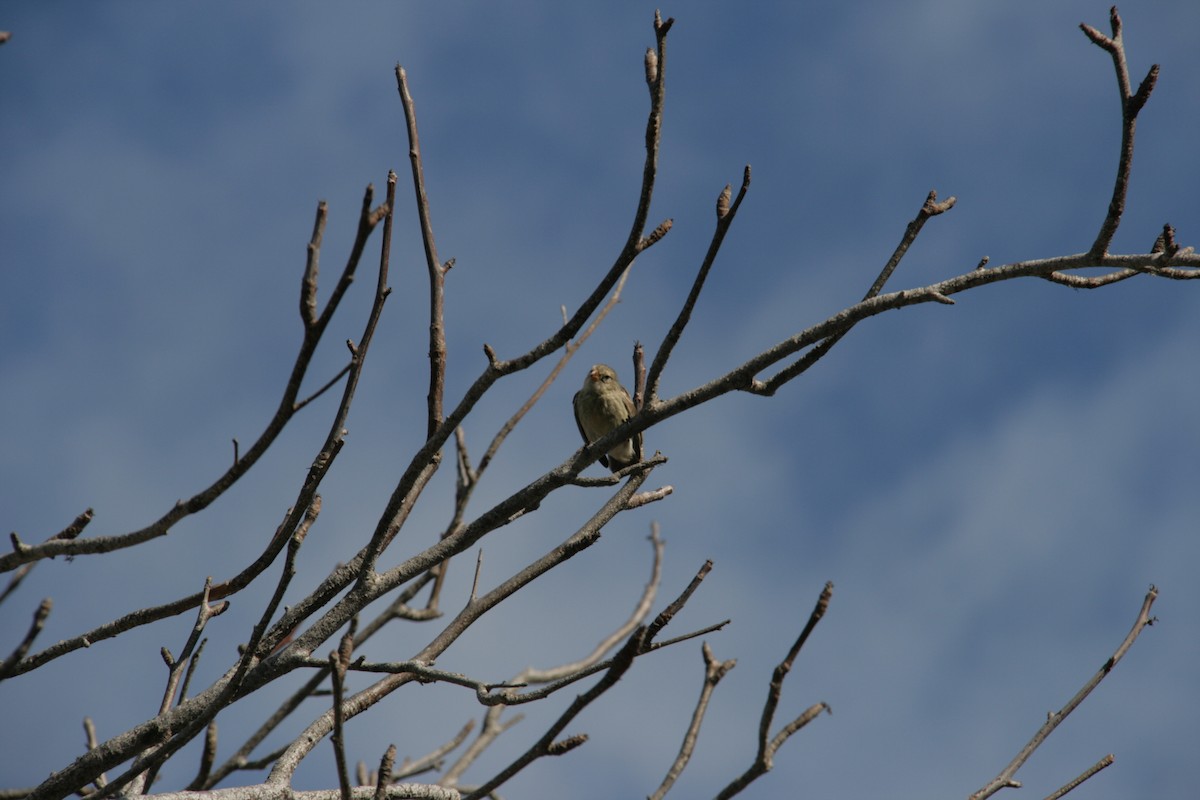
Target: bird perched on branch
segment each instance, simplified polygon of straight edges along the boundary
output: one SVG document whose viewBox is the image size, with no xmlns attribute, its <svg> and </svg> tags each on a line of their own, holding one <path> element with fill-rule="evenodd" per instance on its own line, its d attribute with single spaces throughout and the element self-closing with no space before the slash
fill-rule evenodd
<svg viewBox="0 0 1200 800">
<path fill-rule="evenodd" d="M 581 388 L 573 397 L 574 413 L 578 428 L 586 444 L 596 441 L 617 427 L 635 414 L 636 409 L 630 395 L 618 381 L 615 371 L 607 365 L 597 364 L 589 370 Z M 642 459 L 642 436 L 639 432 L 634 437 L 619 442 L 598 459 L 600 463 L 615 472 Z"/>
</svg>

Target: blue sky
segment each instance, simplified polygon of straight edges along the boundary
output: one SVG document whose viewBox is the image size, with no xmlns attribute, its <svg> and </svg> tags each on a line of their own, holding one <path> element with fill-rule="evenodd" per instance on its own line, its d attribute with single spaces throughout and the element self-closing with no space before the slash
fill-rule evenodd
<svg viewBox="0 0 1200 800">
<path fill-rule="evenodd" d="M 424 430 L 425 277 L 393 65 L 406 66 L 416 100 L 439 255 L 457 260 L 446 287 L 451 402 L 483 370 L 482 342 L 511 357 L 545 337 L 614 260 L 635 210 L 646 99 L 641 68 L 655 6 L 631 1 L 576 8 L 557 4 L 260 4 L 175 4 L 7 5 L 0 26 L 14 35 L 0 50 L 0 251 L 0 513 L 4 527 L 36 542 L 94 506 L 91 536 L 137 529 L 210 482 L 270 418 L 300 338 L 296 295 L 317 200 L 329 201 L 323 290 L 344 261 L 364 186 L 401 174 L 389 299 L 318 524 L 302 553 L 298 585 L 318 579 L 360 547 Z M 788 679 L 778 724 L 821 699 L 835 710 L 795 737 L 747 796 L 963 796 L 987 782 L 1109 656 L 1129 628 L 1149 583 L 1159 585 L 1158 623 L 1018 776 L 1041 797 L 1111 751 L 1118 759 L 1080 797 L 1181 796 L 1194 784 L 1200 649 L 1198 444 L 1200 286 L 1138 279 L 1092 293 L 1032 282 L 998 285 L 864 322 L 820 365 L 772 399 L 729 396 L 647 432 L 647 446 L 671 458 L 648 482 L 675 486 L 672 498 L 618 518 L 598 545 L 506 604 L 446 653 L 438 666 L 500 681 L 522 668 L 576 660 L 623 618 L 648 575 L 651 519 L 668 542 L 660 607 L 710 557 L 716 568 L 673 627 L 678 634 L 731 616 L 734 624 L 707 638 L 719 658 L 739 661 L 720 687 L 678 797 L 709 795 L 748 765 L 766 684 L 827 579 L 836 583 L 833 605 Z M 625 379 L 633 340 L 657 347 L 709 242 L 716 194 L 752 163 L 755 180 L 663 385 L 666 396 L 689 389 L 859 299 L 932 187 L 959 205 L 929 224 L 889 285 L 920 286 L 974 267 L 1087 250 L 1108 204 L 1120 130 L 1111 62 L 1077 30 L 1081 20 L 1107 31 L 1106 4 L 929 2 L 671 6 L 666 123 L 651 221 L 674 218 L 672 234 L 637 261 L 620 305 L 502 452 L 472 506 L 476 513 L 564 459 L 578 444 L 568 402 L 590 363 L 611 362 Z M 42 596 L 56 601 L 39 649 L 138 607 L 167 601 L 241 568 L 270 538 L 324 436 L 333 401 L 310 406 L 243 482 L 210 509 L 144 549 L 40 564 L 0 613 L 0 642 L 16 643 Z M 192 620 L 182 616 L 59 660 L 39 673 L 0 685 L 6 739 L 0 785 L 30 785 L 80 752 L 85 713 L 106 739 L 154 713 L 164 679 L 158 647 L 181 648 Z M 1141 253 L 1169 221 L 1185 245 L 1198 242 L 1199 5 L 1167 0 L 1122 5 L 1134 81 L 1157 61 L 1163 73 L 1140 122 L 1129 208 L 1113 250 Z M 698 642 L 649 656 L 570 729 L 593 737 L 580 751 L 529 770 L 503 791 L 509 797 L 645 796 L 668 769 L 702 680 Z M 353 721 L 350 757 L 375 762 L 390 741 L 416 758 L 450 737 L 479 707 L 461 689 L 422 686 Z M 483 585 L 494 585 L 567 535 L 603 501 L 596 490 L 573 490 L 484 541 Z M 549 369 L 549 363 L 500 385 L 466 428 L 475 457 Z M 221 672 L 270 591 L 253 588 L 210 628 L 202 678 Z M 453 470 L 443 468 L 396 547 L 395 562 L 432 540 L 448 519 Z M 362 276 L 310 374 L 314 387 L 342 364 L 344 338 L 359 338 L 372 280 Z M 536 738 L 569 698 L 528 714 L 473 776 L 481 778 Z M 284 696 L 272 688 L 221 715 L 222 755 Z M 378 660 L 410 656 L 434 631 L 396 628 L 366 651 Z M 297 775 L 303 788 L 334 785 L 327 745 Z M 471 568 L 454 569 L 444 607 L 465 600 Z M 193 759 L 164 773 L 163 790 L 189 781 Z"/>
</svg>

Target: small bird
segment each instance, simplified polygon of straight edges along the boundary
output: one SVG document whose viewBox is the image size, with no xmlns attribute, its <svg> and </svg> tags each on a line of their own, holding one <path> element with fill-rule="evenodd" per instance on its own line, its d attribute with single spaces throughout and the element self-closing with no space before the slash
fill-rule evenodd
<svg viewBox="0 0 1200 800">
<path fill-rule="evenodd" d="M 629 394 L 619 382 L 615 371 L 607 365 L 597 364 L 590 369 L 583 383 L 583 387 L 574 395 L 573 402 L 574 413 L 578 428 L 586 444 L 590 444 L 607 434 L 635 414 L 635 407 Z M 642 436 L 639 432 L 632 438 L 619 442 L 598 459 L 600 463 L 615 472 L 642 459 Z"/>
</svg>

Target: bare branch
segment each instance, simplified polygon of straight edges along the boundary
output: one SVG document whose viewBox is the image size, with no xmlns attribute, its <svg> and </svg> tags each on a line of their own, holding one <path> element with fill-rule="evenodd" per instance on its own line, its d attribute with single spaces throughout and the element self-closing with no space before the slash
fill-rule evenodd
<svg viewBox="0 0 1200 800">
<path fill-rule="evenodd" d="M 614 656 L 602 679 L 586 692 L 577 696 L 573 702 L 539 740 L 507 767 L 470 794 L 468 798 L 481 798 L 493 791 L 538 758 L 565 752 L 586 741 L 586 736 L 576 736 L 564 742 L 555 742 L 558 736 L 569 722 L 588 705 L 612 687 L 629 668 L 636 657 L 650 651 L 650 645 L 656 633 L 662 629 L 684 605 L 711 569 L 711 562 L 706 562 L 684 591 L 658 615 L 650 625 L 637 627 L 620 650 Z"/>
<path fill-rule="evenodd" d="M 1096 774 L 1114 763 L 1116 757 L 1112 754 L 1108 754 L 1077 777 L 1059 789 L 1047 796 L 1046 800 L 1058 800 Z"/>
<path fill-rule="evenodd" d="M 660 377 L 690 318 L 701 291 L 726 235 L 749 188 L 752 170 L 748 164 L 744 169 L 742 183 L 736 199 L 730 206 L 728 199 L 730 188 L 726 186 L 718 200 L 718 215 L 715 229 L 707 251 L 688 295 L 678 315 L 655 354 L 646 379 L 646 401 L 653 403 L 657 400 Z"/>
<path fill-rule="evenodd" d="M 321 669 L 290 696 L 250 737 L 244 744 L 201 785 L 191 785 L 190 789 L 210 789 L 234 771 L 253 768 L 249 756 L 303 701 L 313 695 L 329 674 L 329 664 L 322 664 Z M 361 627 L 354 640 L 354 646 L 358 648 L 391 621 L 400 618 L 408 618 L 404 613 L 407 604 L 432 578 L 426 573 L 401 591 L 390 607 L 369 623 Z M 259 760 L 265 765 L 270 765 L 280 753 L 273 753 Z"/>
<path fill-rule="evenodd" d="M 327 204 L 322 200 L 318 205 L 313 233 L 307 249 L 307 260 L 300 293 L 300 315 L 306 330 L 317 325 L 317 301 L 316 297 L 319 271 L 319 253 L 327 219 Z"/>
<path fill-rule="evenodd" d="M 425 756 L 412 761 L 406 760 L 400 770 L 396 773 L 396 777 L 410 777 L 434 769 L 439 769 L 446 755 L 461 745 L 474 727 L 474 720 L 468 720 L 458 732 L 450 739 Z"/>
<path fill-rule="evenodd" d="M 669 791 L 690 760 L 710 698 L 718 683 L 736 664 L 735 658 L 718 663 L 706 642 L 702 646 L 702 654 L 705 666 L 705 675 L 700 696 L 695 707 L 690 724 L 685 734 L 679 753 L 659 787 L 651 796 L 651 800 L 661 800 Z"/>
<path fill-rule="evenodd" d="M 296 412 L 296 399 L 317 346 L 352 279 L 366 241 L 380 218 L 370 208 L 373 190 L 368 185 L 359 222 L 358 234 L 342 276 L 316 323 L 305 327 L 303 340 L 276 412 L 263 431 L 249 449 L 212 484 L 187 500 L 180 500 L 164 515 L 146 527 L 126 534 L 73 540 L 53 539 L 39 545 L 25 547 L 0 557 L 0 572 L 9 571 L 22 564 L 60 555 L 76 555 L 104 553 L 126 548 L 165 535 L 176 522 L 207 507 L 227 490 L 251 468 L 273 443 Z"/>
<path fill-rule="evenodd" d="M 339 790 L 298 791 L 286 785 L 268 782 L 264 784 L 213 790 L 206 793 L 204 800 L 340 800 L 341 794 Z M 462 795 L 457 790 L 429 784 L 403 783 L 394 783 L 384 788 L 383 800 L 461 800 Z M 144 795 L 145 800 L 198 800 L 195 793 L 187 791 Z M 351 800 L 377 800 L 377 786 L 358 786 L 351 789 Z"/>
<path fill-rule="evenodd" d="M 754 762 L 744 773 L 729 784 L 716 796 L 722 800 L 735 796 L 759 777 L 772 769 L 774 756 L 778 749 L 791 735 L 814 719 L 823 711 L 829 711 L 829 707 L 823 702 L 811 706 L 781 729 L 773 739 L 770 735 L 770 728 L 782 693 L 783 683 L 801 649 L 816 626 L 824 616 L 832 595 L 833 584 L 827 581 L 804 628 L 783 660 L 774 670 L 765 704 L 761 715 L 758 742 L 758 751 Z"/>
<path fill-rule="evenodd" d="M 215 762 L 216 750 L 218 742 L 218 730 L 216 720 L 211 720 L 207 727 L 200 763 L 196 776 L 189 785 L 189 790 L 203 784 L 211 773 L 212 767 Z"/>
<path fill-rule="evenodd" d="M 346 646 L 331 652 L 328 657 L 333 687 L 333 727 L 331 742 L 334 749 L 336 770 L 338 777 L 342 800 L 350 800 L 351 793 L 344 746 L 344 714 L 343 710 L 344 694 L 344 683 L 347 661 L 342 658 L 343 651 L 350 649 Z M 343 642 L 352 642 L 352 637 L 348 633 Z"/>
<path fill-rule="evenodd" d="M 385 800 L 387 788 L 392 780 L 392 774 L 393 766 L 396 754 L 396 748 L 395 744 L 390 744 L 382 757 L 376 780 L 376 790 L 373 800 Z"/>
<path fill-rule="evenodd" d="M 901 240 L 875 280 L 864 295 L 862 300 L 869 300 L 880 293 L 919 234 L 928 220 L 949 210 L 955 205 L 957 199 L 953 196 L 944 201 L 938 201 L 936 190 L 930 190 L 917 215 L 907 226 Z M 749 391 L 769 396 L 774 394 L 778 387 L 797 377 L 826 355 L 851 329 L 847 328 L 821 342 L 807 352 L 799 359 L 766 381 L 753 381 Z M 930 295 L 936 300 L 945 304 L 953 304 L 952 300 L 940 293 L 934 292 Z M 985 257 L 976 268 L 980 270 L 986 262 Z"/>
<path fill-rule="evenodd" d="M 89 508 L 76 517 L 71 524 L 61 531 L 51 536 L 48 540 L 75 540 L 92 520 L 94 516 L 93 509 Z M 0 604 L 14 592 L 33 567 L 35 563 L 28 563 L 15 570 L 4 590 L 0 595 Z M 15 551 L 23 551 L 25 547 L 14 532 L 10 537 Z"/>
<path fill-rule="evenodd" d="M 429 356 L 430 364 L 430 380 L 428 398 L 427 437 L 432 437 L 443 418 L 443 403 L 446 363 L 446 348 L 444 314 L 444 291 L 445 273 L 452 266 L 452 262 L 443 267 L 439 261 L 433 233 L 428 198 L 425 186 L 414 102 L 409 89 L 406 71 L 397 63 L 395 70 L 397 86 L 402 102 L 406 123 L 413 183 L 430 284 Z"/>
<path fill-rule="evenodd" d="M 1090 40 L 1111 55 L 1117 80 L 1122 112 L 1122 129 L 1120 154 L 1112 195 L 1106 216 L 1089 253 L 1093 257 L 1106 256 L 1124 211 L 1132 165 L 1136 117 L 1149 98 L 1158 77 L 1159 65 L 1153 65 L 1135 93 L 1131 90 L 1131 86 L 1122 34 L 1122 25 L 1117 10 L 1114 5 L 1110 10 L 1111 37 L 1105 36 L 1093 27 L 1081 23 L 1080 27 Z"/>
<path fill-rule="evenodd" d="M 36 638 L 44 628 L 45 622 L 53 606 L 52 598 L 44 598 L 35 612 L 30 626 L 24 638 L 0 666 L 0 680 L 10 677 L 18 663 L 22 660 Z"/>
<path fill-rule="evenodd" d="M 203 599 L 199 607 L 196 620 L 178 660 L 168 657 L 167 662 L 169 674 L 167 683 L 158 713 L 163 714 L 169 709 L 182 676 L 185 664 L 189 662 L 204 630 L 209 620 L 225 612 L 229 605 L 228 601 L 223 601 L 214 606 L 209 604 L 212 581 L 211 577 L 206 579 L 202 594 Z"/>
<path fill-rule="evenodd" d="M 1014 784 L 1014 776 L 1033 753 L 1071 712 L 1075 710 L 1112 670 L 1133 644 L 1144 628 L 1155 623 L 1149 612 L 1158 595 L 1157 587 L 1151 586 L 1144 599 L 1140 610 L 1133 626 L 1113 655 L 1104 663 L 1100 669 L 1058 712 L 1049 714 L 1046 721 L 1017 755 L 994 779 L 970 796 L 969 800 L 984 800 L 1003 788 Z"/>
</svg>

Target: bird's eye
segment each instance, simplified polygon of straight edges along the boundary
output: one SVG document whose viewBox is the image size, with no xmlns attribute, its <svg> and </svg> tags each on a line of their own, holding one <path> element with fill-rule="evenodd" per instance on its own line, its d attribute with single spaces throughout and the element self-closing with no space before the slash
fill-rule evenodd
<svg viewBox="0 0 1200 800">
<path fill-rule="evenodd" d="M 607 375 L 602 375 L 600 380 L 607 382 L 611 380 L 611 376 Z"/>
</svg>

